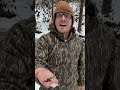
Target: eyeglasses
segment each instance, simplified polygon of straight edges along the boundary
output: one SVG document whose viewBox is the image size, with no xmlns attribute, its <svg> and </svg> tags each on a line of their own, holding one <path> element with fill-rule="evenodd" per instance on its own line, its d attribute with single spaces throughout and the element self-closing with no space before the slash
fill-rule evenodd
<svg viewBox="0 0 120 90">
<path fill-rule="evenodd" d="M 56 13 L 56 18 L 62 18 L 63 16 L 64 15 L 66 19 L 72 19 L 72 15 L 68 13 Z"/>
</svg>

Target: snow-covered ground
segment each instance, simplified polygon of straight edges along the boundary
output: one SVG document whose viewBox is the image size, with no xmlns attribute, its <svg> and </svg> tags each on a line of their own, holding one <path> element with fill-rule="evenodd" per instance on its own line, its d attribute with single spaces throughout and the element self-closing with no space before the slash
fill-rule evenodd
<svg viewBox="0 0 120 90">
<path fill-rule="evenodd" d="M 40 84 L 39 86 L 36 82 L 35 85 L 35 90 L 39 90 L 40 86 Z"/>
</svg>

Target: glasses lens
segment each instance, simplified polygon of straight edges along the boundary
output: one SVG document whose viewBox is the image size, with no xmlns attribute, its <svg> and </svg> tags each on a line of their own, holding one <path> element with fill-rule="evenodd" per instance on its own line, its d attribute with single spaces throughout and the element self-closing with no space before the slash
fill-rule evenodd
<svg viewBox="0 0 120 90">
<path fill-rule="evenodd" d="M 63 14 L 61 13 L 57 13 L 56 16 L 58 18 L 62 18 Z"/>
<path fill-rule="evenodd" d="M 64 14 L 66 18 L 71 19 L 72 17 L 70 14 L 66 13 Z"/>
<path fill-rule="evenodd" d="M 64 15 L 66 19 L 71 19 L 72 17 L 72 15 L 68 13 L 57 13 L 56 16 L 58 18 L 62 18 L 63 16 Z"/>
</svg>

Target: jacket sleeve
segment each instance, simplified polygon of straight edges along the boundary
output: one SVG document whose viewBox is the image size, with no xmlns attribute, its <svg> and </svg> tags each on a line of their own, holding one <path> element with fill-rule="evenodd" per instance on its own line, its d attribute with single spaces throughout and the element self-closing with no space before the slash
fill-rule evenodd
<svg viewBox="0 0 120 90">
<path fill-rule="evenodd" d="M 48 45 L 47 39 L 43 36 L 39 38 L 35 45 L 35 69 L 40 68 L 38 67 L 46 68 L 47 64 L 48 54 L 48 47 L 47 43 Z"/>
<path fill-rule="evenodd" d="M 86 85 L 85 84 L 85 46 L 83 41 L 80 54 L 78 62 L 78 72 L 79 76 L 78 81 L 78 86 Z"/>
<path fill-rule="evenodd" d="M 47 63 L 48 55 L 48 44 L 47 39 L 43 36 L 41 36 L 37 41 L 35 44 L 35 69 L 40 68 L 38 67 L 43 68 L 47 68 L 45 67 L 49 65 Z M 39 79 L 38 81 L 37 77 L 35 77 L 35 82 L 39 84 L 40 84 Z"/>
</svg>

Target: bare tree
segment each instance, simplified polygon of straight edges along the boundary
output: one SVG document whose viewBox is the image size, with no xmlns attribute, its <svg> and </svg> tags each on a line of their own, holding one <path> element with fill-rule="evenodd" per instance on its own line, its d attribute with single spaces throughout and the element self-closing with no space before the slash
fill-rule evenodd
<svg viewBox="0 0 120 90">
<path fill-rule="evenodd" d="M 79 6 L 80 9 L 79 16 L 78 28 L 78 32 L 82 31 L 81 30 L 82 21 L 83 17 L 83 10 L 84 4 L 84 0 L 81 0 L 81 2 Z"/>
</svg>

